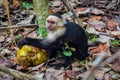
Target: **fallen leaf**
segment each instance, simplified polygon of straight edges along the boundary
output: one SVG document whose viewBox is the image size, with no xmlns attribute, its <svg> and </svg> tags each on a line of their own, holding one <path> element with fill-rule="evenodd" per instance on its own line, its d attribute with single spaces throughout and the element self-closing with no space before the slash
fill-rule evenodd
<svg viewBox="0 0 120 80">
<path fill-rule="evenodd" d="M 69 15 L 66 13 L 62 15 L 63 19 L 67 20 L 72 21 L 72 18 L 69 16 L 71 15 Z"/>
<path fill-rule="evenodd" d="M 71 70 L 67 70 L 66 73 L 67 76 L 71 76 L 73 73 L 73 71 Z"/>
<path fill-rule="evenodd" d="M 94 20 L 90 19 L 89 21 L 88 19 L 88 24 L 90 24 L 90 27 L 94 27 L 96 30 L 100 31 L 104 31 L 104 29 L 106 26 L 106 24 L 102 21 Z"/>
<path fill-rule="evenodd" d="M 97 15 L 99 14 L 103 14 L 105 13 L 101 10 L 94 8 L 93 8 L 91 12 L 92 13 Z"/>
<path fill-rule="evenodd" d="M 77 8 L 76 11 L 79 12 L 86 10 L 86 8 Z"/>
<path fill-rule="evenodd" d="M 40 70 L 38 71 L 42 72 L 46 71 L 46 67 L 40 67 Z"/>
<path fill-rule="evenodd" d="M 106 43 L 102 43 L 100 44 L 99 45 L 99 46 L 91 50 L 91 53 L 94 54 L 98 54 L 102 52 L 103 51 L 109 50 L 108 49 L 107 44 Z"/>
<path fill-rule="evenodd" d="M 116 36 L 120 35 L 120 31 L 111 31 L 110 34 L 114 35 L 112 36 Z"/>
<path fill-rule="evenodd" d="M 119 58 L 115 60 L 113 64 L 113 69 L 118 72 L 120 72 L 120 58 Z"/>
<path fill-rule="evenodd" d="M 18 8 L 21 4 L 19 3 L 22 3 L 18 0 L 13 0 L 12 2 L 14 3 L 12 4 L 14 8 Z"/>
<path fill-rule="evenodd" d="M 52 1 L 51 4 L 52 4 L 51 7 L 53 13 L 60 12 L 62 10 L 63 6 L 61 1 Z"/>
<path fill-rule="evenodd" d="M 94 29 L 96 28 L 91 27 L 87 27 L 86 30 L 88 33 L 93 34 L 99 34 L 99 32 Z"/>
<path fill-rule="evenodd" d="M 8 74 L 5 73 L 1 71 L 0 74 L 0 80 L 14 80 L 14 78 Z"/>
<path fill-rule="evenodd" d="M 108 30 L 112 31 L 116 31 L 117 29 L 118 23 L 117 22 L 112 20 L 108 20 L 107 22 L 107 26 Z"/>
<path fill-rule="evenodd" d="M 86 9 L 82 11 L 83 10 L 80 10 L 76 13 L 77 15 L 78 16 L 82 14 L 85 14 L 90 13 L 91 9 L 92 8 L 86 8 Z"/>
<path fill-rule="evenodd" d="M 16 57 L 13 59 L 14 64 L 19 64 L 19 62 Z"/>
<path fill-rule="evenodd" d="M 6 39 L 5 38 L 4 36 L 0 36 L 0 42 L 2 42 Z"/>
<path fill-rule="evenodd" d="M 0 56 L 4 57 L 7 56 L 15 56 L 12 52 L 11 50 L 10 52 L 10 50 L 6 48 L 7 49 L 3 49 L 1 52 Z"/>
<path fill-rule="evenodd" d="M 110 45 L 110 41 L 116 39 L 110 36 L 104 35 L 100 35 L 98 36 L 100 37 L 95 40 L 102 43 L 106 43 L 109 48 Z"/>
<path fill-rule="evenodd" d="M 94 16 L 93 15 L 92 20 L 96 20 L 100 21 L 102 18 L 101 16 Z"/>
<path fill-rule="evenodd" d="M 45 75 L 46 80 L 64 80 L 64 73 L 63 69 L 58 70 L 52 69 L 54 68 L 50 68 L 46 70 Z"/>
<path fill-rule="evenodd" d="M 8 35 L 7 36 L 8 32 L 3 30 L 4 31 L 0 30 L 0 42 L 2 42 L 6 39 Z"/>
<path fill-rule="evenodd" d="M 50 6 L 55 7 L 63 5 L 62 4 L 62 2 L 60 1 L 56 1 L 58 0 L 50 2 L 53 4 Z"/>
<path fill-rule="evenodd" d="M 101 79 L 99 80 L 102 80 L 104 76 L 104 71 L 100 70 L 95 73 L 95 77 L 97 80 Z"/>
<path fill-rule="evenodd" d="M 118 39 L 120 39 L 120 35 L 117 35 Z"/>
</svg>

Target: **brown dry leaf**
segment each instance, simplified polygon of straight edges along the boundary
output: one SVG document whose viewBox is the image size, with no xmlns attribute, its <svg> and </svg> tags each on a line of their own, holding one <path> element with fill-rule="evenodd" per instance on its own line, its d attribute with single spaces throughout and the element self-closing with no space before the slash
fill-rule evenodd
<svg viewBox="0 0 120 80">
<path fill-rule="evenodd" d="M 108 17 L 107 16 L 103 16 L 102 18 L 102 22 L 103 20 L 104 22 L 108 21 Z"/>
<path fill-rule="evenodd" d="M 100 31 L 104 31 L 104 29 L 106 25 L 103 21 L 93 20 L 91 19 L 87 21 L 88 23 L 89 25 L 90 23 L 90 26 L 95 28 L 96 30 Z"/>
<path fill-rule="evenodd" d="M 62 2 L 60 1 L 56 1 L 58 0 L 54 1 L 51 1 L 52 5 L 51 8 L 53 13 L 60 12 L 62 10 L 63 6 Z"/>
<path fill-rule="evenodd" d="M 108 20 L 107 23 L 107 28 L 111 31 L 116 31 L 117 29 L 118 23 L 117 22 L 112 20 Z"/>
<path fill-rule="evenodd" d="M 93 2 L 95 6 L 97 3 L 97 1 L 96 0 L 94 1 Z"/>
<path fill-rule="evenodd" d="M 96 29 L 92 27 L 87 27 L 86 30 L 88 33 L 93 34 L 99 34 L 98 31 L 94 30 Z M 88 24 L 87 24 L 88 26 L 90 25 Z"/>
<path fill-rule="evenodd" d="M 5 38 L 4 36 L 0 36 L 0 42 L 2 42 L 6 39 Z"/>
<path fill-rule="evenodd" d="M 85 78 L 90 74 L 90 70 L 88 70 L 88 71 L 80 73 L 78 76 L 79 77 L 84 79 Z"/>
<path fill-rule="evenodd" d="M 12 76 L 1 71 L 0 72 L 0 80 L 14 80 L 14 78 Z"/>
<path fill-rule="evenodd" d="M 54 12 L 54 10 L 52 9 L 50 9 L 50 13 L 53 14 Z"/>
<path fill-rule="evenodd" d="M 16 8 L 20 6 L 21 5 L 20 2 L 21 4 L 20 0 L 13 0 L 13 5 L 12 3 L 13 7 L 15 7 Z"/>
<path fill-rule="evenodd" d="M 0 30 L 0 42 L 2 42 L 6 39 L 8 35 L 7 31 L 4 31 Z"/>
<path fill-rule="evenodd" d="M 100 70 L 95 73 L 95 78 L 98 79 L 102 80 L 104 76 L 104 71 Z"/>
<path fill-rule="evenodd" d="M 63 19 L 71 21 L 73 21 L 71 17 L 69 16 L 71 15 L 69 15 L 66 13 L 62 15 Z"/>
<path fill-rule="evenodd" d="M 43 72 L 46 71 L 46 67 L 40 67 L 40 69 L 39 70 L 41 74 Z"/>
<path fill-rule="evenodd" d="M 79 75 L 78 71 L 68 70 L 65 72 L 66 77 L 70 78 L 70 80 L 77 80 L 77 77 L 75 76 Z"/>
<path fill-rule="evenodd" d="M 54 68 L 50 68 L 46 70 L 45 76 L 46 80 L 64 80 L 64 70 L 62 69 L 58 70 L 52 69 Z"/>
<path fill-rule="evenodd" d="M 111 31 L 110 33 L 114 36 L 116 36 L 120 35 L 120 31 Z"/>
<path fill-rule="evenodd" d="M 120 72 L 120 58 L 119 58 L 115 60 L 113 64 L 113 69 L 118 72 Z"/>
<path fill-rule="evenodd" d="M 73 71 L 71 70 L 67 70 L 66 73 L 66 75 L 70 77 L 73 73 Z"/>
<path fill-rule="evenodd" d="M 108 50 L 107 44 L 105 43 L 100 43 L 102 44 L 98 44 L 100 45 L 96 48 L 92 50 L 91 51 L 92 54 L 100 53 L 100 52 Z"/>
<path fill-rule="evenodd" d="M 78 61 L 76 61 L 73 63 L 72 64 L 73 67 L 77 67 L 81 65 Z"/>
<path fill-rule="evenodd" d="M 117 35 L 118 39 L 120 39 L 120 35 Z"/>
<path fill-rule="evenodd" d="M 63 5 L 62 4 L 62 2 L 58 0 L 53 1 L 51 3 L 53 4 L 52 7 L 59 6 Z"/>
<path fill-rule="evenodd" d="M 16 57 L 12 60 L 14 64 L 19 64 L 19 62 Z"/>
<path fill-rule="evenodd" d="M 82 21 L 86 21 L 90 18 L 86 17 L 81 18 Z"/>
<path fill-rule="evenodd" d="M 91 12 L 92 13 L 97 15 L 99 14 L 103 14 L 105 13 L 101 10 L 94 8 L 93 8 Z"/>
<path fill-rule="evenodd" d="M 102 18 L 101 16 L 94 16 L 93 15 L 92 20 L 96 20 L 100 21 Z"/>
<path fill-rule="evenodd" d="M 13 52 L 6 48 L 7 49 L 2 49 L 1 54 L 0 52 L 0 56 L 4 57 L 7 56 L 15 56 L 15 54 L 13 54 Z"/>
<path fill-rule="evenodd" d="M 76 11 L 79 12 L 86 10 L 86 8 L 77 8 Z"/>
</svg>

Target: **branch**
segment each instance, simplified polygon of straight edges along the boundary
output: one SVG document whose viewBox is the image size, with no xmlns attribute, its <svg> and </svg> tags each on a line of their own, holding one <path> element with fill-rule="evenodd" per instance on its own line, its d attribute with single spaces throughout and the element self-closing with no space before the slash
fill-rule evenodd
<svg viewBox="0 0 120 80">
<path fill-rule="evenodd" d="M 110 57 L 105 59 L 105 54 L 107 53 L 103 52 L 95 61 L 94 67 L 93 67 L 88 75 L 85 80 L 93 80 L 93 77 L 98 67 L 99 68 L 101 66 L 105 66 L 106 64 L 107 62 L 107 64 L 111 62 L 117 58 L 120 57 L 120 50 L 118 50 L 115 54 Z"/>
<path fill-rule="evenodd" d="M 8 68 L 4 65 L 2 64 L 0 64 L 0 71 L 4 72 L 18 79 L 23 80 L 43 80 L 39 78 L 31 75 L 20 72 L 13 69 Z"/>
<path fill-rule="evenodd" d="M 106 6 L 107 11 L 108 10 L 114 8 L 112 7 L 117 7 L 119 5 L 120 1 L 118 0 L 112 0 L 112 2 Z"/>
<path fill-rule="evenodd" d="M 78 19 L 78 17 L 74 11 L 75 10 L 71 9 L 65 1 L 66 0 L 62 0 L 63 3 L 68 9 L 69 10 L 72 12 L 78 23 L 80 25 L 83 27 L 82 20 L 80 19 Z"/>
<path fill-rule="evenodd" d="M 14 25 L 10 27 L 11 26 L 5 27 L 0 27 L 0 30 L 8 29 L 13 28 L 23 28 L 23 27 L 27 28 L 31 28 L 38 27 L 38 25 L 34 24 L 31 24 L 27 25 Z"/>
</svg>

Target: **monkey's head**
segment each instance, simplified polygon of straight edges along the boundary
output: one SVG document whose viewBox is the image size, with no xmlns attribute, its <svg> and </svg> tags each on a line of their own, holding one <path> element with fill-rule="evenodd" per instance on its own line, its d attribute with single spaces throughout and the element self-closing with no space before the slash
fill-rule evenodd
<svg viewBox="0 0 120 80">
<path fill-rule="evenodd" d="M 49 31 L 55 31 L 59 28 L 64 26 L 65 23 L 60 14 L 56 13 L 54 14 L 52 14 L 49 16 L 48 17 L 46 20 L 46 29 Z"/>
</svg>

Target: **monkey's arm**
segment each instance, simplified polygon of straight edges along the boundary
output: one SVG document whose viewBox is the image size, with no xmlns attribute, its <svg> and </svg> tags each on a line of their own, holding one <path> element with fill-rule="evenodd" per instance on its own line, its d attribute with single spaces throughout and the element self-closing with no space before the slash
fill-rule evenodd
<svg viewBox="0 0 120 80">
<path fill-rule="evenodd" d="M 24 45 L 30 45 L 34 46 L 38 48 L 47 49 L 50 45 L 54 43 L 55 42 L 49 42 L 48 40 L 42 39 L 37 39 L 29 38 L 25 38 L 19 42 L 18 47 L 20 47 L 20 48 Z"/>
</svg>

